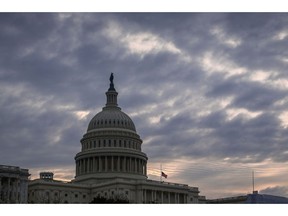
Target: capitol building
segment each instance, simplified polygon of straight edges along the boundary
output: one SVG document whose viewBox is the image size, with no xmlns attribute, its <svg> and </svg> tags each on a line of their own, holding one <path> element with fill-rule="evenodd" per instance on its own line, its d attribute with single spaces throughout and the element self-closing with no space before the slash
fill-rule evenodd
<svg viewBox="0 0 288 216">
<path fill-rule="evenodd" d="M 81 151 L 75 155 L 76 174 L 73 180 L 66 182 L 55 180 L 52 172 L 44 172 L 40 173 L 40 178 L 29 181 L 28 188 L 28 203 L 90 203 L 98 197 L 110 199 L 115 198 L 125 200 L 130 203 L 201 203 L 205 201 L 205 197 L 199 195 L 198 187 L 192 187 L 186 184 L 182 184 L 151 180 L 147 176 L 147 165 L 148 157 L 142 150 L 142 141 L 131 118 L 118 107 L 117 98 L 118 94 L 114 86 L 113 79 L 113 74 L 110 75 L 110 87 L 106 93 L 107 101 L 101 112 L 97 113 L 90 121 L 86 132 L 81 140 Z"/>
</svg>

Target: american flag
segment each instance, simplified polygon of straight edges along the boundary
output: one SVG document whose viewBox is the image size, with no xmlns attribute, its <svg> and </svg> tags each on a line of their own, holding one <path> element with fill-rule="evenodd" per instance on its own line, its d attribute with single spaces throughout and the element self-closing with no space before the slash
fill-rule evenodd
<svg viewBox="0 0 288 216">
<path fill-rule="evenodd" d="M 163 172 L 161 172 L 161 176 L 162 176 L 166 178 L 169 177 Z"/>
</svg>

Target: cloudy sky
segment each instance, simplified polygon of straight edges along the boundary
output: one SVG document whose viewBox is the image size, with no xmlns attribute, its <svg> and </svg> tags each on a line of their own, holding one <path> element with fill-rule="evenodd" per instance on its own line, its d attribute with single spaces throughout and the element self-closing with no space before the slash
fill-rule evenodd
<svg viewBox="0 0 288 216">
<path fill-rule="evenodd" d="M 288 196 L 288 49 L 288 13 L 63 13 L 0 13 L 0 164 L 19 166 L 30 170 L 32 179 L 37 178 L 40 171 L 53 171 L 58 179 L 71 180 L 75 175 L 74 157 L 80 150 L 80 140 L 86 131 L 90 119 L 103 108 L 106 102 L 105 93 L 109 86 L 109 76 L 113 71 L 115 87 L 118 92 L 118 104 L 134 121 L 138 133 L 143 140 L 142 150 L 148 155 L 149 178 L 158 180 L 160 163 L 168 177 L 167 181 L 183 183 L 199 187 L 200 193 L 208 198 L 214 198 L 251 193 L 252 189 L 252 171 L 255 171 L 255 188 L 263 193 Z"/>
</svg>

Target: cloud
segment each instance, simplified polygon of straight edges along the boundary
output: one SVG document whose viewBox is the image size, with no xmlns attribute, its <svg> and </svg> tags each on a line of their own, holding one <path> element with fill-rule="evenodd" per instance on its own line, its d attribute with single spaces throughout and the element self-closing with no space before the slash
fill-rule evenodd
<svg viewBox="0 0 288 216">
<path fill-rule="evenodd" d="M 18 165 L 32 169 L 36 176 L 38 171 L 45 168 L 62 173 L 61 178 L 74 175 L 63 171 L 62 167 L 74 167 L 74 155 L 80 151 L 80 140 L 87 129 L 90 119 L 105 106 L 110 72 L 114 73 L 119 105 L 133 120 L 137 130 L 143 141 L 142 149 L 148 155 L 152 170 L 150 176 L 155 176 L 160 160 L 164 166 L 174 167 L 168 173 L 172 181 L 197 183 L 207 195 L 220 196 L 221 194 L 246 193 L 248 187 L 240 171 L 229 178 L 230 169 L 223 169 L 230 166 L 236 169 L 263 165 L 262 174 L 267 169 L 270 177 L 265 177 L 261 183 L 262 187 L 287 186 L 282 182 L 278 184 L 277 179 L 282 179 L 281 173 L 272 173 L 270 166 L 277 163 L 277 169 L 288 162 L 287 147 L 287 91 L 288 87 L 287 66 L 287 14 L 281 13 L 102 13 L 1 13 L 0 18 L 1 29 L 0 36 L 0 139 L 1 145 L 0 164 Z M 222 182 L 216 187 L 212 187 L 215 181 Z M 231 185 L 226 187 L 228 181 Z"/>
<path fill-rule="evenodd" d="M 288 197 L 288 187 L 280 186 L 276 186 L 274 187 L 270 187 L 263 189 L 260 191 L 259 192 L 259 193 L 264 194 L 266 194 L 278 196 Z"/>
</svg>

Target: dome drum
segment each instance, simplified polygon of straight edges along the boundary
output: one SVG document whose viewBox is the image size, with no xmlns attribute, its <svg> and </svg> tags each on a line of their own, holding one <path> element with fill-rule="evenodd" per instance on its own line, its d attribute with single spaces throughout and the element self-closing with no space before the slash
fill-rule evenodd
<svg viewBox="0 0 288 216">
<path fill-rule="evenodd" d="M 81 140 L 82 150 L 83 151 L 95 149 L 104 149 L 119 148 L 124 150 L 126 149 L 130 149 L 136 151 L 141 151 L 142 140 L 128 137 L 121 137 L 117 136 L 111 137 L 103 136 L 99 136 L 97 137 L 92 137 L 88 139 L 83 139 Z"/>
<path fill-rule="evenodd" d="M 136 179 L 142 176 L 142 178 L 147 178 L 147 159 L 146 155 L 124 154 L 114 153 L 108 154 L 103 152 L 103 154 L 99 153 L 98 154 L 80 155 L 76 155 L 76 176 L 75 180 L 78 180 L 80 176 L 84 176 L 94 174 L 95 177 L 104 176 L 112 173 L 117 176 L 118 173 L 125 173 L 131 175 L 136 175 Z"/>
</svg>

